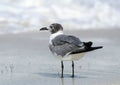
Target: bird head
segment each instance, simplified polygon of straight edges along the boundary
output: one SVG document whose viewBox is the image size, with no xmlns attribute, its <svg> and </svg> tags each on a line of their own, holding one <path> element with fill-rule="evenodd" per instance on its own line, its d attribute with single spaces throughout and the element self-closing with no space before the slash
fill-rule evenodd
<svg viewBox="0 0 120 85">
<path fill-rule="evenodd" d="M 47 30 L 51 32 L 51 34 L 53 34 L 59 31 L 63 31 L 63 29 L 62 25 L 57 23 L 54 23 L 52 24 L 48 27 L 44 27 L 40 29 L 40 31 Z"/>
</svg>

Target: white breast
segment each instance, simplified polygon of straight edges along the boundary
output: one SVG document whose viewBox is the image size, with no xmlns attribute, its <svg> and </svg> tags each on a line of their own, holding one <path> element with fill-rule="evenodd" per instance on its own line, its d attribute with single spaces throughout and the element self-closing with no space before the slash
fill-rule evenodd
<svg viewBox="0 0 120 85">
<path fill-rule="evenodd" d="M 84 55 L 88 52 L 83 52 L 85 53 L 79 53 L 75 54 L 67 55 L 63 57 L 61 56 L 57 56 L 58 58 L 59 59 L 63 61 L 72 61 L 82 59 L 80 58 L 84 57 Z"/>
</svg>

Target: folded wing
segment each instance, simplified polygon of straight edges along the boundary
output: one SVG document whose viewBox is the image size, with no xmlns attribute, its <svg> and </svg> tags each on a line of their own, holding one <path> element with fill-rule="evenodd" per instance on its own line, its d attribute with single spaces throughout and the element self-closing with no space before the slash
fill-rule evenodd
<svg viewBox="0 0 120 85">
<path fill-rule="evenodd" d="M 52 53 L 62 56 L 65 56 L 66 54 L 70 54 L 70 53 L 75 51 L 79 49 L 80 50 L 86 49 L 84 47 L 84 43 L 80 41 L 80 39 L 74 36 L 61 35 L 59 36 L 58 36 L 52 40 L 52 45 L 49 46 L 51 51 L 52 51 Z"/>
</svg>

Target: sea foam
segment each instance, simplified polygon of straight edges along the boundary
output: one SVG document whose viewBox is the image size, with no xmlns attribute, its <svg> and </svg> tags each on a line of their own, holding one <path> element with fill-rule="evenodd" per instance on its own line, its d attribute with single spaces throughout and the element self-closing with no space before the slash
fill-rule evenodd
<svg viewBox="0 0 120 85">
<path fill-rule="evenodd" d="M 116 29 L 120 27 L 120 11 L 119 6 L 120 2 L 117 2 L 113 0 L 108 1 L 108 0 L 67 0 L 63 0 L 59 1 L 53 0 L 47 1 L 49 0 L 7 0 L 3 1 L 1 0 L 0 3 L 0 33 L 17 33 L 26 31 L 37 30 L 41 27 L 45 25 L 45 26 L 55 22 L 62 23 L 66 30 L 79 29 L 99 29 L 104 28 L 108 29 L 112 28 Z"/>
</svg>

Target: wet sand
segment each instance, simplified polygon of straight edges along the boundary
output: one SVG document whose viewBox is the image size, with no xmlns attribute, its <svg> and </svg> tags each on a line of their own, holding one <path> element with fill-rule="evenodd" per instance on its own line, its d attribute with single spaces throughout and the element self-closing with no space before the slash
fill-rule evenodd
<svg viewBox="0 0 120 85">
<path fill-rule="evenodd" d="M 119 38 L 120 34 L 120 30 L 80 30 L 76 31 L 65 31 L 66 34 L 72 34 L 79 37 L 82 41 L 92 41 L 94 42 L 94 46 L 100 45 L 104 46 L 104 48 L 96 51 L 91 52 L 87 54 L 80 60 L 75 62 L 75 78 L 71 78 L 71 63 L 70 61 L 64 62 L 65 66 L 64 78 L 62 80 L 60 77 L 61 70 L 60 61 L 54 57 L 53 56 L 50 52 L 48 48 L 48 41 L 50 34 L 47 32 L 30 32 L 15 34 L 8 34 L 0 35 L 0 85 L 120 85 L 120 53 L 119 55 L 120 48 L 120 44 L 119 46 L 120 40 Z"/>
</svg>

